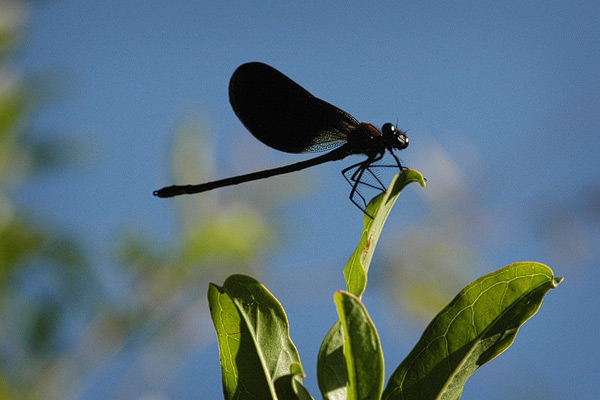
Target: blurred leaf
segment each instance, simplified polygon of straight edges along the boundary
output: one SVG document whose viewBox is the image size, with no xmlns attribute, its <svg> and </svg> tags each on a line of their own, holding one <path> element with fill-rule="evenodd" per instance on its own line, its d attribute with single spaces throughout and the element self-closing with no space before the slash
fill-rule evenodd
<svg viewBox="0 0 600 400">
<path fill-rule="evenodd" d="M 0 183 L 6 182 L 8 177 L 23 175 L 22 171 L 23 165 L 18 163 L 27 151 L 27 147 L 21 146 L 18 140 L 22 133 L 18 126 L 23 122 L 27 112 L 28 104 L 23 89 L 18 83 L 12 83 L 12 87 L 0 87 Z M 0 77 L 0 78 L 15 79 L 12 77 Z"/>
<path fill-rule="evenodd" d="M 46 139 L 35 143 L 31 143 L 31 149 L 32 169 L 35 171 L 44 171 L 53 168 L 59 168 L 67 166 L 71 166 L 75 163 L 89 163 L 89 154 L 86 154 L 86 150 L 81 138 L 74 137 Z"/>
<path fill-rule="evenodd" d="M 57 332 L 57 328 L 61 312 L 59 305 L 55 303 L 53 299 L 46 299 L 40 307 L 31 310 L 32 314 L 30 317 L 30 327 L 28 342 L 28 346 L 34 354 L 44 353 L 48 352 Z"/>
<path fill-rule="evenodd" d="M 6 376 L 3 375 L 1 370 L 0 373 L 0 399 L 18 399 L 23 398 L 23 394 L 18 394 L 18 392 L 15 388 L 11 386 Z"/>
<path fill-rule="evenodd" d="M 275 381 L 298 368 L 292 365 L 300 362 L 297 350 L 290 338 L 287 318 L 279 302 L 262 284 L 250 277 L 243 275 L 232 275 L 227 279 L 222 287 L 210 283 L 208 294 L 209 305 L 219 344 L 224 394 L 226 399 L 276 399 Z"/>
<path fill-rule="evenodd" d="M 0 139 L 3 144 L 7 144 L 7 140 L 13 136 L 16 128 L 24 119 L 28 104 L 22 88 L 17 82 L 14 82 L 12 87 L 2 87 L 3 91 L 0 94 Z M 5 79 L 16 79 L 13 77 L 5 77 Z"/>
<path fill-rule="evenodd" d="M 168 253 L 165 248 L 154 243 L 148 238 L 143 235 L 138 229 L 129 229 L 122 232 L 119 240 L 117 253 L 119 258 L 123 264 L 123 268 L 129 269 L 134 268 L 140 273 L 145 275 L 158 268 L 162 268 L 168 257 Z"/>
<path fill-rule="evenodd" d="M 4 1 L 0 3 L 0 14 L 2 14 L 2 18 L 0 18 L 0 61 L 7 57 L 17 48 L 21 41 L 23 34 L 23 25 L 25 20 L 26 8 L 24 2 L 16 1 Z"/>
<path fill-rule="evenodd" d="M 334 299 L 343 329 L 344 337 L 343 352 L 346 365 L 347 377 L 347 398 L 352 400 L 373 399 L 379 399 L 383 388 L 384 368 L 383 355 L 378 334 L 373 323 L 364 306 L 357 297 L 347 292 L 339 291 L 334 295 Z"/>
<path fill-rule="evenodd" d="M 19 264 L 22 260 L 38 251 L 42 246 L 43 236 L 40 232 L 36 232 L 21 220 L 10 219 L 0 226 L 0 284 L 4 284 L 10 274 Z"/>
<path fill-rule="evenodd" d="M 367 281 L 367 273 L 379 238 L 385 222 L 390 211 L 403 188 L 411 182 L 419 182 L 423 188 L 425 185 L 425 181 L 422 175 L 417 171 L 408 169 L 399 173 L 395 176 L 387 190 L 370 201 L 367 207 L 366 212 L 374 218 L 372 219 L 367 215 L 364 216 L 364 227 L 362 235 L 356 250 L 350 258 L 344 270 L 344 274 L 346 281 L 347 290 L 360 298 L 365 290 Z"/>
<path fill-rule="evenodd" d="M 236 207 L 229 210 L 221 210 L 211 218 L 198 223 L 191 227 L 187 234 L 181 250 L 181 258 L 184 264 L 196 263 L 211 258 L 219 258 L 232 263 L 246 262 L 252 259 L 265 248 L 265 244 L 269 242 L 270 232 L 267 225 L 260 215 L 255 210 L 245 207 Z"/>
<path fill-rule="evenodd" d="M 465 383 L 477 368 L 496 357 L 511 345 L 521 325 L 537 312 L 546 293 L 561 282 L 563 278 L 554 278 L 551 270 L 546 265 L 530 262 L 522 262 L 513 264 L 485 276 L 468 285 L 431 322 L 414 348 L 392 375 L 384 392 L 383 399 L 457 399 L 461 396 Z"/>
<path fill-rule="evenodd" d="M 387 246 L 388 253 L 384 267 L 371 272 L 370 277 L 386 289 L 392 307 L 396 307 L 403 316 L 418 319 L 418 323 L 427 323 L 449 302 L 464 285 L 465 281 L 474 275 L 480 267 L 477 255 L 461 236 L 462 229 L 459 225 L 447 222 L 439 224 L 444 218 L 438 220 L 432 218 L 411 228 L 397 237 L 387 238 L 387 242 L 402 244 Z"/>
</svg>

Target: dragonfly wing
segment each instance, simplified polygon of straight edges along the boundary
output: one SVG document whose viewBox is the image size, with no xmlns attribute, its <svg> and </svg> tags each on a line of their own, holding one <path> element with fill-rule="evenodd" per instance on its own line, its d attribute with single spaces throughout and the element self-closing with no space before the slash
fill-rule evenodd
<svg viewBox="0 0 600 400">
<path fill-rule="evenodd" d="M 349 114 L 330 104 L 315 97 L 299 85 L 277 70 L 263 63 L 252 62 L 239 66 L 231 77 L 229 88 L 229 99 L 234 111 L 243 124 L 258 140 L 271 147 L 284 152 L 297 153 L 327 150 L 344 144 L 348 133 L 359 125 L 358 121 Z"/>
</svg>

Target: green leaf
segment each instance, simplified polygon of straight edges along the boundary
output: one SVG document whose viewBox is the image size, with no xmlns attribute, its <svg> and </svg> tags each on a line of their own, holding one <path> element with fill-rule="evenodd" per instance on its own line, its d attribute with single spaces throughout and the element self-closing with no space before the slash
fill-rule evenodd
<svg viewBox="0 0 600 400">
<path fill-rule="evenodd" d="M 277 395 L 280 400 L 314 400 L 306 388 L 302 384 L 301 378 L 305 375 L 299 362 L 291 365 L 291 373 L 278 378 L 275 382 L 275 386 Z"/>
<path fill-rule="evenodd" d="M 300 381 L 297 364 L 301 363 L 297 350 L 290 338 L 287 318 L 279 302 L 262 284 L 250 277 L 243 275 L 233 275 L 227 279 L 222 287 L 210 283 L 208 294 L 209 305 L 219 344 L 224 395 L 226 399 L 276 399 L 275 381 L 291 372 L 296 380 Z"/>
<path fill-rule="evenodd" d="M 372 219 L 367 215 L 364 216 L 364 227 L 362 235 L 356 250 L 350 258 L 344 270 L 344 274 L 346 281 L 347 290 L 360 298 L 365 291 L 367 279 L 367 274 L 374 251 L 384 225 L 390 211 L 403 188 L 411 182 L 419 182 L 424 188 L 425 182 L 423 177 L 418 171 L 406 169 L 396 175 L 387 190 L 370 201 L 367 207 L 366 212 L 374 218 Z"/>
<path fill-rule="evenodd" d="M 411 182 L 419 182 L 421 186 L 425 186 L 425 180 L 419 172 L 412 170 L 404 170 L 395 176 L 387 191 L 373 199 L 367 207 L 367 213 L 375 217 L 372 219 L 365 215 L 363 232 L 357 248 L 346 265 L 344 272 L 347 287 L 349 292 L 360 297 L 365 290 L 368 270 L 376 245 L 385 221 L 395 201 L 403 188 Z M 344 400 L 348 398 L 347 384 L 348 380 L 348 373 L 343 352 L 344 338 L 343 328 L 339 320 L 337 321 L 326 336 L 321 346 L 318 357 L 317 372 L 319 387 L 323 396 L 327 400 Z"/>
<path fill-rule="evenodd" d="M 351 400 L 379 399 L 383 388 L 384 370 L 383 356 L 377 331 L 364 306 L 357 297 L 348 292 L 338 291 L 334 296 L 340 320 L 343 327 L 344 339 L 343 352 L 345 360 L 348 379 L 347 384 L 347 398 Z"/>
<path fill-rule="evenodd" d="M 391 376 L 383 395 L 383 399 L 457 399 L 461 396 L 465 383 L 475 370 L 507 349 L 513 342 L 520 326 L 537 312 L 546 293 L 562 282 L 562 278 L 554 278 L 551 269 L 542 264 L 531 262 L 523 262 L 513 264 L 485 276 L 468 285 L 436 316 L 426 329 L 416 346 Z"/>
<path fill-rule="evenodd" d="M 342 323 L 338 320 L 327 334 L 320 348 L 317 363 L 317 375 L 319 388 L 324 399 L 329 400 L 347 400 L 347 386 L 348 376 L 346 367 L 346 363 L 343 352 L 344 337 Z"/>
</svg>

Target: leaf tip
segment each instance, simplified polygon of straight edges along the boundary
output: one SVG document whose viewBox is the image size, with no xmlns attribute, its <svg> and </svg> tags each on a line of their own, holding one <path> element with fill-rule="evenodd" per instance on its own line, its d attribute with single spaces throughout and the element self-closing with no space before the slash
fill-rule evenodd
<svg viewBox="0 0 600 400">
<path fill-rule="evenodd" d="M 290 366 L 290 373 L 293 375 L 297 375 L 301 377 L 301 378 L 305 378 L 306 376 L 305 372 L 304 371 L 300 362 L 292 362 Z"/>
<path fill-rule="evenodd" d="M 559 285 L 564 281 L 564 277 L 555 277 L 552 281 L 552 288 L 556 288 Z"/>
<path fill-rule="evenodd" d="M 218 291 L 220 293 L 224 293 L 225 291 L 223 287 L 211 282 L 209 284 L 209 289 L 213 289 Z"/>
</svg>

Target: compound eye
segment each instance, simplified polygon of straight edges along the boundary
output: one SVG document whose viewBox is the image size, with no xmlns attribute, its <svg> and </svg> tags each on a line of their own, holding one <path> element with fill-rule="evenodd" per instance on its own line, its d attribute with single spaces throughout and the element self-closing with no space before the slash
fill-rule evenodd
<svg viewBox="0 0 600 400">
<path fill-rule="evenodd" d="M 393 124 L 389 123 L 385 123 L 382 127 L 382 134 L 385 136 L 390 134 L 394 134 L 395 130 L 396 132 L 396 128 Z"/>
<path fill-rule="evenodd" d="M 398 136 L 398 146 L 400 149 L 404 149 L 408 147 L 409 141 L 408 137 L 403 133 Z"/>
</svg>

